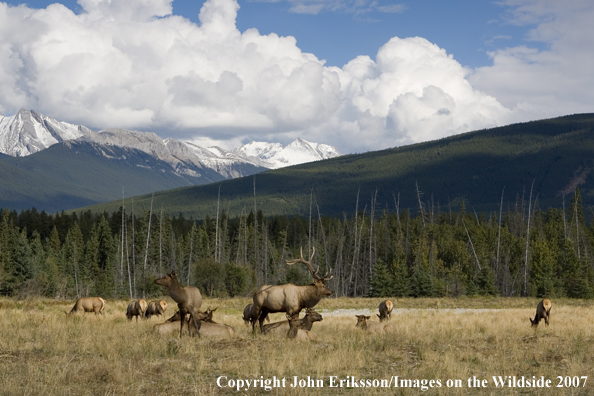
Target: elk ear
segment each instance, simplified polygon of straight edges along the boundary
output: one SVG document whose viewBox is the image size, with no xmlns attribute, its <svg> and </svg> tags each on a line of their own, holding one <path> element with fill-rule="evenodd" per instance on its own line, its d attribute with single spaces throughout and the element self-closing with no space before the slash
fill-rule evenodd
<svg viewBox="0 0 594 396">
<path fill-rule="evenodd" d="M 370 316 L 365 316 L 366 320 L 369 320 L 370 318 Z"/>
</svg>

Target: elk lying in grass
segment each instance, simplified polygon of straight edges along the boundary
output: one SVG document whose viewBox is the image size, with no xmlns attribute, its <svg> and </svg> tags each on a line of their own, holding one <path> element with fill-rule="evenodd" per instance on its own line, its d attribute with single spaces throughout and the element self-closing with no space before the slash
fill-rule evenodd
<svg viewBox="0 0 594 396">
<path fill-rule="evenodd" d="M 193 323 L 197 331 L 199 332 L 199 321 L 196 317 L 202 302 L 202 298 L 200 292 L 196 287 L 190 286 L 182 287 L 177 279 L 176 271 L 173 271 L 164 277 L 155 280 L 155 283 L 167 287 L 168 293 L 171 297 L 178 305 L 181 317 L 180 332 L 180 338 L 182 337 L 183 325 L 186 315 L 189 314 L 191 322 Z"/>
<path fill-rule="evenodd" d="M 97 315 L 104 315 L 104 310 L 106 301 L 100 297 L 84 297 L 78 299 L 70 312 L 65 313 L 69 316 L 79 312 L 87 313 L 85 312 L 93 312 Z"/>
<path fill-rule="evenodd" d="M 377 333 L 396 332 L 396 327 L 392 324 L 382 323 L 369 321 L 370 316 L 362 315 L 355 315 L 357 319 L 356 327 L 361 329 L 370 333 Z"/>
<path fill-rule="evenodd" d="M 286 333 L 287 338 L 302 341 L 310 341 L 318 339 L 314 334 L 307 330 L 300 329 L 301 320 L 295 317 L 291 317 L 288 313 L 287 316 L 287 322 L 289 326 L 288 330 Z"/>
<path fill-rule="evenodd" d="M 312 309 L 308 308 L 305 317 L 301 319 L 295 318 L 299 321 L 296 326 L 301 330 L 305 330 L 310 331 L 312 328 L 314 322 L 322 321 L 323 319 L 319 313 Z M 289 329 L 290 325 L 289 320 L 284 320 L 286 321 L 277 322 L 263 326 L 262 334 L 266 334 L 285 335 Z"/>
<path fill-rule="evenodd" d="M 138 318 L 143 317 L 148 306 L 147 302 L 143 299 L 139 299 L 131 302 L 130 303 L 127 308 L 126 316 L 128 320 L 132 320 L 132 317 L 136 316 L 136 320 L 138 323 Z"/>
<path fill-rule="evenodd" d="M 154 300 L 149 303 L 148 307 L 145 312 L 145 318 L 148 319 L 153 316 L 163 316 L 167 308 L 167 302 L 163 300 Z"/>
<path fill-rule="evenodd" d="M 163 323 L 157 324 L 153 326 L 153 331 L 161 335 L 171 334 L 178 331 L 181 327 L 181 333 L 186 333 L 190 336 L 194 335 L 189 332 L 190 328 L 191 329 L 188 325 L 191 319 L 181 321 L 181 316 L 178 310 L 173 316 Z M 200 319 L 206 318 L 203 313 L 200 313 L 195 316 L 199 319 L 198 322 L 198 331 L 195 333 L 201 336 L 201 326 L 203 323 Z"/>
<path fill-rule="evenodd" d="M 255 316 L 254 309 L 254 304 L 249 304 L 244 308 L 243 315 L 243 319 L 244 323 L 246 326 L 253 325 L 257 321 L 257 317 Z M 270 322 L 270 317 L 267 315 L 265 319 L 268 322 Z M 271 285 L 266 285 L 262 287 L 268 287 Z"/>
<path fill-rule="evenodd" d="M 387 320 L 389 321 L 391 319 L 391 315 L 393 308 L 393 303 L 389 300 L 385 300 L 379 304 L 379 314 L 377 315 L 379 318 L 380 322 L 384 322 L 382 321 Z"/>
<path fill-rule="evenodd" d="M 533 321 L 530 317 L 531 324 L 534 328 L 538 327 L 540 321 L 544 318 L 546 326 L 550 325 L 549 324 L 550 316 L 550 312 L 552 308 L 552 302 L 548 299 L 544 299 L 537 304 L 536 315 Z"/>
<path fill-rule="evenodd" d="M 235 333 L 233 328 L 227 325 L 213 322 L 212 319 L 213 313 L 216 309 L 212 310 L 210 308 L 205 312 L 201 312 L 196 315 L 200 322 L 200 326 L 199 335 L 208 337 L 233 336 Z M 168 334 L 181 326 L 177 323 L 182 319 L 178 310 L 177 312 L 163 324 L 154 325 L 153 329 L 160 334 Z M 181 325 L 185 332 L 188 328 L 187 321 Z"/>
<path fill-rule="evenodd" d="M 320 301 L 322 297 L 331 295 L 334 292 L 326 286 L 323 282 L 332 279 L 329 271 L 323 276 L 318 276 L 318 269 L 314 270 L 311 263 L 316 250 L 314 248 L 309 261 L 304 260 L 301 248 L 301 257 L 295 260 L 287 261 L 288 266 L 299 262 L 304 264 L 308 269 L 314 281 L 313 284 L 304 286 L 297 286 L 293 284 L 287 284 L 275 286 L 263 286 L 254 294 L 253 299 L 254 309 L 253 307 L 254 316 L 258 318 L 260 329 L 262 332 L 264 319 L 269 313 L 284 312 L 293 317 L 297 316 L 303 308 L 312 308 Z M 252 326 L 253 331 L 255 328 L 255 321 Z"/>
</svg>

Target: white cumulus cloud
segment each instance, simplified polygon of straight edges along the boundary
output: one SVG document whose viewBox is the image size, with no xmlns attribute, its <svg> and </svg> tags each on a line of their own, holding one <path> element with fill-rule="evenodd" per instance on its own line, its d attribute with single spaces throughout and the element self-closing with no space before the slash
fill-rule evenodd
<svg viewBox="0 0 594 396">
<path fill-rule="evenodd" d="M 276 34 L 262 35 L 255 28 L 240 32 L 235 24 L 239 6 L 235 0 L 207 0 L 200 11 L 199 25 L 172 13 L 172 0 L 78 0 L 83 12 L 76 14 L 58 3 L 41 10 L 0 4 L 0 112 L 9 115 L 24 107 L 34 109 L 57 119 L 82 124 L 95 129 L 119 127 L 158 132 L 162 136 L 232 147 L 249 139 L 288 142 L 296 137 L 337 146 L 342 152 L 360 152 L 438 138 L 475 129 L 504 124 L 511 120 L 536 114 L 565 96 L 557 91 L 549 98 L 541 95 L 546 89 L 537 85 L 565 70 L 568 62 L 560 55 L 567 54 L 591 64 L 591 53 L 579 53 L 579 47 L 539 51 L 526 47 L 503 50 L 493 54 L 494 66 L 471 71 L 463 67 L 443 49 L 422 38 L 393 38 L 379 49 L 375 59 L 365 56 L 357 57 L 341 68 L 325 66 L 315 55 L 302 52 L 293 37 L 280 37 Z M 336 7 L 374 6 L 375 1 L 315 1 L 294 1 L 295 5 L 321 5 Z M 551 40 L 553 47 L 568 43 L 561 36 L 553 34 L 557 25 L 543 25 L 533 31 L 534 38 Z M 516 81 L 501 81 L 500 72 L 515 73 Z M 570 75 L 555 83 L 555 87 L 573 83 Z M 522 18 L 536 11 L 522 7 Z M 571 70 L 585 69 L 585 65 L 573 65 Z M 527 69 L 535 64 L 533 73 L 526 77 Z M 397 6 L 385 11 L 397 12 Z"/>
</svg>

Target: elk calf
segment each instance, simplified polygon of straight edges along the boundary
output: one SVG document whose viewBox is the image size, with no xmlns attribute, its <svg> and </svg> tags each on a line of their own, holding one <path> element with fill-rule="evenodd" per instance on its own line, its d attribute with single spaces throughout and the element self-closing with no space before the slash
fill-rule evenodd
<svg viewBox="0 0 594 396">
<path fill-rule="evenodd" d="M 550 313 L 552 306 L 552 302 L 548 299 L 544 299 L 537 304 L 536 313 L 534 320 L 530 319 L 532 327 L 536 328 L 543 317 L 547 326 L 549 325 Z"/>
<path fill-rule="evenodd" d="M 254 311 L 254 304 L 248 304 L 244 309 L 243 316 L 243 320 L 245 325 L 248 326 L 255 323 L 258 319 Z M 268 322 L 270 322 L 270 318 L 268 315 L 264 319 Z M 264 286 L 268 287 L 268 284 Z"/>
<path fill-rule="evenodd" d="M 356 327 L 361 329 L 370 333 L 377 333 L 382 334 L 388 332 L 395 332 L 396 328 L 394 325 L 390 324 L 369 321 L 370 316 L 360 315 L 355 315 L 357 319 Z"/>
<path fill-rule="evenodd" d="M 319 313 L 312 309 L 307 308 L 305 317 L 301 319 L 296 319 L 298 320 L 297 327 L 301 330 L 311 331 L 314 322 L 322 321 L 323 319 Z M 263 326 L 262 334 L 267 334 L 286 335 L 290 327 L 290 320 L 284 320 L 286 321 L 277 322 Z"/>
<path fill-rule="evenodd" d="M 99 297 L 84 297 L 78 299 L 70 312 L 66 313 L 69 316 L 78 312 L 93 312 L 97 315 L 104 315 L 104 310 L 106 301 Z"/>
<path fill-rule="evenodd" d="M 153 316 L 163 316 L 167 308 L 167 302 L 163 300 L 155 300 L 150 302 L 145 312 L 145 318 L 148 319 Z"/>
<path fill-rule="evenodd" d="M 145 299 L 140 299 L 130 302 L 127 308 L 126 316 L 128 320 L 132 320 L 132 317 L 136 316 L 136 322 L 140 316 L 142 318 L 144 315 L 148 305 Z"/>
<path fill-rule="evenodd" d="M 379 315 L 377 315 L 379 318 L 380 322 L 382 322 L 385 320 L 389 320 L 391 319 L 391 315 L 393 308 L 393 303 L 389 300 L 385 300 L 379 304 Z"/>
</svg>

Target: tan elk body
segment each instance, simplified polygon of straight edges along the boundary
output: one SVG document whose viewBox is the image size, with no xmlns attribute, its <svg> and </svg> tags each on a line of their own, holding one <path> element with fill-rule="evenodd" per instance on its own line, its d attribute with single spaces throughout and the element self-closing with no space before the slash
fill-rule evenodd
<svg viewBox="0 0 594 396">
<path fill-rule="evenodd" d="M 379 305 L 379 315 L 377 315 L 379 318 L 380 322 L 387 320 L 389 321 L 391 319 L 391 315 L 393 308 L 393 303 L 389 300 L 384 300 L 386 301 L 382 301 Z"/>
<path fill-rule="evenodd" d="M 302 250 L 300 259 L 287 261 L 288 266 L 299 262 L 304 264 L 308 269 L 314 281 L 313 284 L 304 286 L 297 286 L 293 284 L 287 284 L 275 286 L 263 286 L 257 290 L 253 297 L 253 312 L 259 323 L 260 329 L 262 332 L 264 319 L 269 313 L 284 312 L 294 318 L 303 308 L 312 308 L 320 301 L 322 297 L 331 295 L 334 292 L 323 283 L 333 278 L 330 276 L 330 271 L 322 277 L 318 275 L 318 270 L 313 269 L 311 262 L 315 253 L 314 249 L 309 261 L 304 260 Z M 255 321 L 252 326 L 255 327 Z"/>
<path fill-rule="evenodd" d="M 147 308 L 145 312 L 145 319 L 149 319 L 153 316 L 160 316 L 164 315 L 164 314 L 167 309 L 167 302 L 163 300 L 154 300 L 149 303 Z"/>
<path fill-rule="evenodd" d="M 196 316 L 200 320 L 199 324 L 200 328 L 199 332 L 200 336 L 213 337 L 229 337 L 235 334 L 234 329 L 230 326 L 223 324 L 212 322 L 212 314 L 214 311 L 209 308 L 206 312 L 201 312 Z M 181 316 L 178 310 L 176 313 L 163 324 L 158 324 L 153 327 L 154 331 L 160 334 L 169 334 L 180 327 L 179 321 L 181 320 Z M 182 326 L 184 332 L 188 331 L 187 322 L 184 322 Z"/>
<path fill-rule="evenodd" d="M 536 313 L 534 320 L 530 319 L 532 327 L 538 327 L 540 321 L 544 318 L 546 326 L 549 326 L 550 314 L 552 308 L 552 304 L 550 300 L 545 298 L 537 304 Z"/>
<path fill-rule="evenodd" d="M 189 314 L 192 325 L 193 323 L 199 335 L 199 319 L 196 317 L 199 312 L 200 307 L 202 303 L 202 299 L 200 291 L 196 287 L 190 286 L 182 287 L 178 280 L 177 281 L 176 271 L 173 271 L 164 277 L 155 280 L 155 283 L 166 287 L 169 295 L 177 304 L 181 314 L 180 335 L 180 339 L 182 336 L 183 328 L 183 324 L 185 320 L 186 314 Z"/>
<path fill-rule="evenodd" d="M 305 341 L 309 342 L 317 339 L 317 337 L 313 333 L 308 330 L 304 330 L 299 328 L 301 324 L 301 319 L 296 318 L 291 316 L 287 314 L 287 320 L 289 327 L 286 333 L 287 338 L 296 340 L 301 341 Z"/>
<path fill-rule="evenodd" d="M 66 313 L 68 316 L 80 312 L 84 313 L 89 312 L 93 312 L 97 315 L 104 315 L 104 310 L 106 301 L 100 297 L 84 297 L 78 299 L 70 312 Z"/>
<path fill-rule="evenodd" d="M 314 322 L 322 321 L 323 319 L 319 313 L 312 309 L 307 309 L 305 317 L 301 319 L 297 319 L 297 327 L 301 330 L 311 331 Z M 284 320 L 286 321 L 277 322 L 266 325 L 263 326 L 262 334 L 272 334 L 281 336 L 285 336 L 290 328 L 290 320 Z"/>
<path fill-rule="evenodd" d="M 128 320 L 132 320 L 133 317 L 136 317 L 137 322 L 139 317 L 143 317 L 148 306 L 147 302 L 143 299 L 140 299 L 130 302 L 127 308 L 126 316 Z"/>
<path fill-rule="evenodd" d="M 369 321 L 370 316 L 362 315 L 355 315 L 357 319 L 356 327 L 370 333 L 377 333 L 381 334 L 389 332 L 396 332 L 396 327 L 392 324 Z"/>
</svg>

